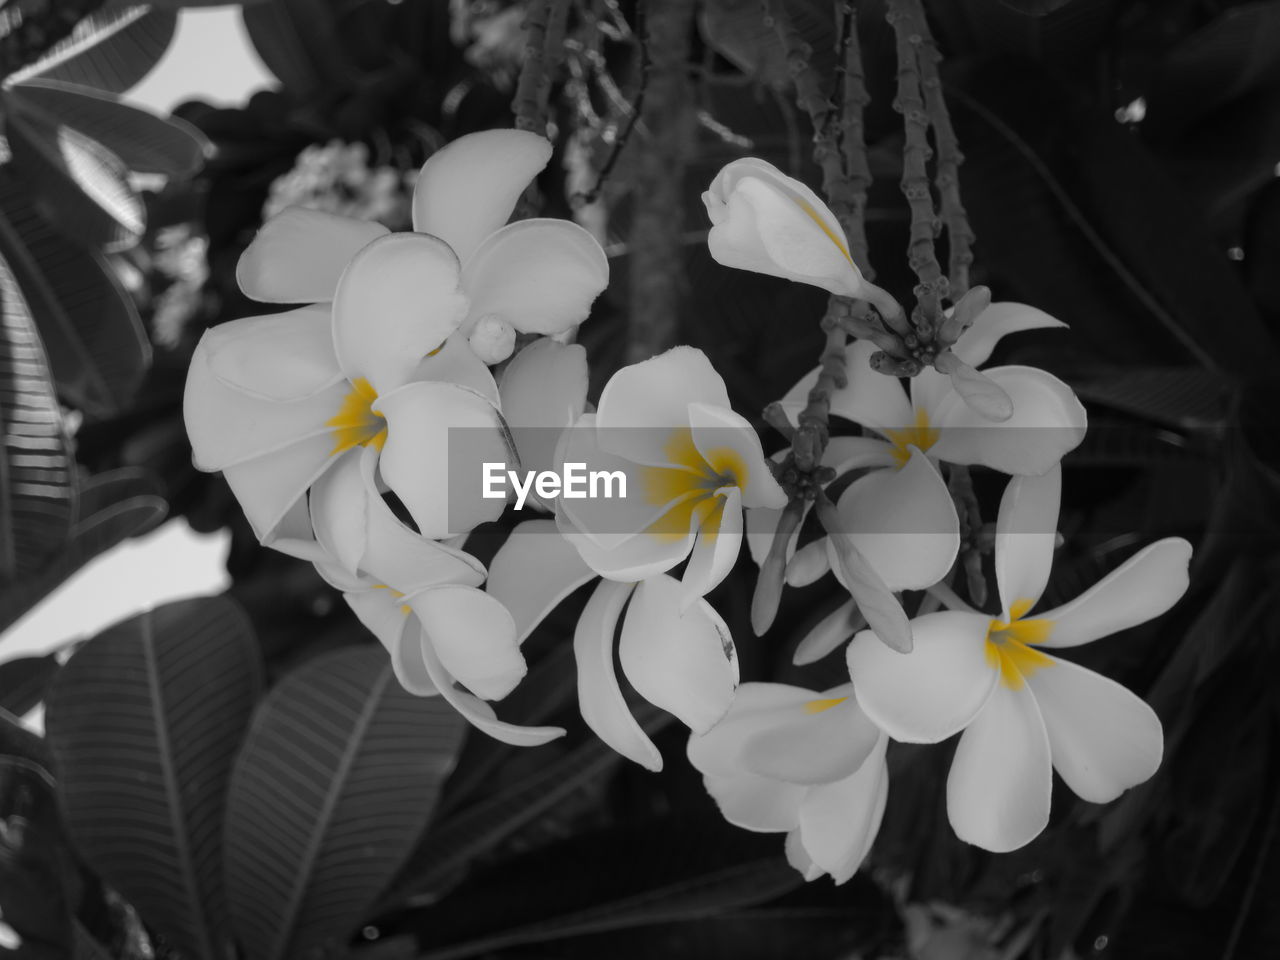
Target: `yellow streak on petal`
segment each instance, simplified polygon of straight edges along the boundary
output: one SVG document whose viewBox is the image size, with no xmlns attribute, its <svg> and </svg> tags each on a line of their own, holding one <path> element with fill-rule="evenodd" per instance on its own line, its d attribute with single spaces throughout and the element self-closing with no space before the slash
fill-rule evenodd
<svg viewBox="0 0 1280 960">
<path fill-rule="evenodd" d="M 823 232 L 837 247 L 852 267 L 854 265 L 846 242 L 832 230 L 810 203 L 801 198 L 793 198 L 795 203 L 816 223 Z"/>
<path fill-rule="evenodd" d="M 377 400 L 377 393 L 365 378 L 356 378 L 352 383 L 352 389 L 343 400 L 336 415 L 324 424 L 333 430 L 334 447 L 330 455 L 336 455 L 357 446 L 372 444 L 380 451 L 386 439 L 386 420 L 380 415 L 372 411 L 372 404 Z"/>
<path fill-rule="evenodd" d="M 940 438 L 940 429 L 930 426 L 927 409 L 920 407 L 915 410 L 915 422 L 913 426 L 899 429 L 887 429 L 883 431 L 892 444 L 892 455 L 896 464 L 900 468 L 906 465 L 910 458 L 909 446 L 916 446 L 922 453 L 928 451 Z"/>
<path fill-rule="evenodd" d="M 808 714 L 815 714 L 820 713 L 839 705 L 846 701 L 848 697 L 841 697 L 839 698 L 817 699 L 806 702 L 803 706 L 804 712 Z"/>
<path fill-rule="evenodd" d="M 656 506 L 671 506 L 643 532 L 668 540 L 684 538 L 694 526 L 714 536 L 718 531 L 723 516 L 724 498 L 715 496 L 716 491 L 727 486 L 744 487 L 750 473 L 742 457 L 733 449 L 726 447 L 711 451 L 709 460 L 696 446 L 691 427 L 684 426 L 672 430 L 662 450 L 670 466 L 645 466 L 641 472 L 641 484 L 646 503 Z"/>
</svg>

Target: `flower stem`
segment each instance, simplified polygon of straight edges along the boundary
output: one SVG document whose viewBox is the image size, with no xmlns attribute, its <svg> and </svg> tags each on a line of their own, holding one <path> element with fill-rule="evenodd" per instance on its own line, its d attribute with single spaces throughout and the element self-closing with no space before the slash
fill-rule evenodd
<svg viewBox="0 0 1280 960">
<path fill-rule="evenodd" d="M 524 22 L 525 40 L 524 57 L 512 106 L 516 129 L 533 132 L 545 136 L 547 124 L 547 108 L 550 80 L 546 69 L 545 56 L 548 25 L 556 0 L 530 0 Z"/>
<path fill-rule="evenodd" d="M 938 69 L 941 55 L 928 28 L 927 18 L 922 13 L 919 19 L 922 41 L 918 49 L 918 60 L 926 110 L 933 130 L 937 153 L 935 183 L 940 203 L 940 212 L 947 232 L 949 297 L 955 302 L 969 290 L 969 269 L 973 260 L 972 247 L 975 237 L 961 199 L 959 176 L 959 168 L 964 159 L 949 114 Z"/>
<path fill-rule="evenodd" d="M 926 111 L 921 89 L 920 49 L 928 30 L 920 0 L 890 0 L 887 20 L 895 31 L 898 60 L 898 92 L 894 107 L 903 115 L 905 136 L 904 165 L 901 188 L 910 208 L 910 229 L 908 249 L 908 262 L 919 281 L 915 289 L 917 304 L 911 316 L 920 343 L 931 343 L 941 318 L 941 299 L 948 286 L 936 256 L 935 243 L 938 227 L 927 168 L 932 152 L 928 142 L 929 116 Z"/>
</svg>

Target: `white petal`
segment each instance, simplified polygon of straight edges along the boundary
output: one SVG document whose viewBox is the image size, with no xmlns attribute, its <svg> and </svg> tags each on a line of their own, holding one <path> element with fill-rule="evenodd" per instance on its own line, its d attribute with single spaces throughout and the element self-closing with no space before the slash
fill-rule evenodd
<svg viewBox="0 0 1280 960">
<path fill-rule="evenodd" d="M 738 659 L 729 630 L 717 613 L 701 599 L 682 614 L 678 611 L 683 589 L 676 580 L 664 575 L 644 580 L 636 590 L 622 627 L 619 656 L 625 675 L 636 690 L 650 702 L 671 713 L 697 733 L 708 729 L 728 711 L 738 680 Z"/>
<path fill-rule="evenodd" d="M 1010 333 L 1039 328 L 1066 327 L 1064 323 L 1036 308 L 1015 302 L 997 302 L 989 305 L 951 347 L 953 353 L 969 366 L 978 367 L 987 360 L 999 340 Z"/>
<path fill-rule="evenodd" d="M 800 666 L 811 664 L 825 657 L 866 627 L 866 619 L 858 612 L 854 600 L 848 600 L 821 620 L 798 644 L 793 655 L 793 664 Z"/>
<path fill-rule="evenodd" d="M 873 722 L 897 741 L 934 744 L 965 728 L 983 707 L 996 684 L 1000 672 L 986 658 L 986 634 L 990 619 L 980 614 L 946 611 L 921 616 L 910 622 L 915 645 L 909 654 L 893 652 L 869 630 L 856 635 L 847 650 L 848 665 L 860 706 Z"/>
<path fill-rule="evenodd" d="M 338 412 L 351 387 L 340 375 L 336 380 L 304 360 L 295 365 L 281 359 L 282 378 L 271 382 L 262 363 L 239 363 L 239 359 L 252 354 L 264 340 L 275 342 L 273 334 L 286 327 L 313 331 L 318 325 L 287 320 L 282 324 L 260 323 L 268 317 L 226 323 L 207 332 L 195 349 L 186 380 L 183 405 L 184 421 L 192 444 L 194 464 L 200 469 L 211 471 L 263 455 L 316 436 L 328 436 L 333 432 L 328 423 Z M 301 354 L 314 354 L 302 336 L 298 349 Z M 218 375 L 218 371 L 239 378 L 239 385 Z M 264 394 L 273 389 L 282 396 L 275 400 Z M 297 397 L 288 396 L 288 387 L 298 389 Z M 258 388 L 251 394 L 245 386 Z M 317 389 L 322 380 L 328 384 Z"/>
<path fill-rule="evenodd" d="M 244 318 L 216 325 L 205 332 L 196 348 L 196 354 L 208 363 L 210 373 L 225 385 L 260 399 L 286 401 L 305 399 L 345 379 L 333 349 L 330 306 L 326 303 L 265 316 Z"/>
<path fill-rule="evenodd" d="M 454 686 L 454 679 L 445 668 L 430 642 L 425 642 L 421 645 L 424 664 L 434 684 L 446 701 L 474 726 L 494 739 L 516 746 L 538 746 L 564 735 L 566 731 L 558 727 L 530 727 L 515 725 L 498 720 L 491 706 Z"/>
<path fill-rule="evenodd" d="M 414 369 L 410 377 L 412 381 L 426 380 L 452 383 L 466 387 L 482 395 L 497 407 L 500 403 L 497 385 L 490 369 L 474 352 L 461 334 L 454 333 L 438 351 L 423 358 Z"/>
<path fill-rule="evenodd" d="M 835 884 L 842 884 L 851 878 L 865 859 L 879 830 L 887 799 L 888 773 L 885 755 L 888 738 L 880 733 L 870 754 L 856 772 L 839 781 L 811 788 L 801 805 L 799 823 L 801 840 L 813 863 L 831 876 Z"/>
<path fill-rule="evenodd" d="M 529 132 L 504 129 L 472 133 L 453 141 L 427 159 L 418 177 L 413 198 L 413 230 L 441 238 L 453 248 L 460 260 L 466 261 L 483 239 L 506 223 L 525 188 L 547 164 L 552 154 L 552 145 L 545 138 Z"/>
<path fill-rule="evenodd" d="M 922 589 L 942 580 L 955 560 L 960 545 L 958 516 L 945 483 L 930 459 L 913 446 L 910 460 L 899 470 L 874 470 L 852 483 L 836 505 L 845 532 L 851 535 L 855 546 L 891 590 Z M 830 559 L 838 579 L 844 580 L 834 554 Z"/>
<path fill-rule="evenodd" d="M 268 303 L 311 303 L 332 301 L 342 271 L 360 249 L 388 232 L 387 228 L 375 222 L 354 219 L 300 207 L 288 207 L 266 222 L 240 257 L 236 270 L 236 278 L 242 292 L 251 299 Z"/>
<path fill-rule="evenodd" d="M 385 590 L 364 590 L 345 593 L 344 598 L 362 624 L 371 631 L 388 651 L 394 673 L 401 684 L 407 691 L 418 696 L 431 696 L 439 692 L 426 667 L 422 652 L 423 642 L 422 630 L 418 621 L 407 613 L 403 601 Z"/>
<path fill-rule="evenodd" d="M 721 583 L 733 568 L 741 549 L 743 517 L 741 491 L 731 486 L 719 499 L 719 505 L 702 524 L 682 579 L 686 594 L 683 605 L 687 607 L 694 599 L 704 596 Z"/>
<path fill-rule="evenodd" d="M 333 305 L 333 329 L 335 349 L 341 366 L 350 379 L 364 378 L 378 394 L 384 394 L 406 383 L 422 359 L 446 340 L 466 315 L 468 302 L 460 287 L 460 269 L 457 259 L 447 245 L 433 237 L 410 233 L 396 233 L 376 240 L 358 253 L 340 277 Z"/>
<path fill-rule="evenodd" d="M 798 826 L 787 834 L 785 845 L 785 855 L 789 865 L 801 873 L 806 882 L 810 882 L 824 875 L 822 868 L 817 866 L 804 848 L 800 831 Z"/>
<path fill-rule="evenodd" d="M 791 831 L 798 826 L 800 805 L 807 791 L 806 787 L 744 773 L 728 776 L 703 775 L 704 784 L 726 821 L 742 829 L 762 833 Z"/>
<path fill-rule="evenodd" d="M 743 755 L 750 738 L 771 728 L 779 718 L 802 713 L 805 705 L 821 695 L 814 691 L 796 686 L 774 683 L 748 682 L 739 687 L 727 714 L 706 732 L 693 734 L 688 741 L 687 752 L 691 764 L 702 774 L 725 777 L 739 775 L 745 771 Z"/>
<path fill-rule="evenodd" d="M 782 509 L 758 508 L 747 508 L 744 512 L 745 535 L 752 560 L 759 566 L 763 564 L 771 548 L 779 521 L 783 513 Z M 789 560 L 795 554 L 803 520 L 791 536 L 787 554 Z M 806 517 L 811 506 L 806 502 L 805 509 Z"/>
<path fill-rule="evenodd" d="M 327 435 L 321 435 L 262 456 L 225 467 L 223 473 L 258 538 L 266 545 L 270 546 L 280 524 L 292 511 L 311 485 L 333 462 L 331 441 Z"/>
<path fill-rule="evenodd" d="M 694 444 L 708 465 L 720 475 L 729 474 L 742 489 L 742 504 L 752 507 L 780 508 L 785 506 L 787 498 L 774 476 L 764 456 L 759 437 L 748 421 L 727 407 L 719 407 L 696 402 L 688 404 L 687 415 Z"/>
<path fill-rule="evenodd" d="M 663 465 L 671 462 L 664 449 L 670 440 L 670 430 L 689 426 L 689 404 L 698 403 L 729 409 L 731 405 L 724 382 L 701 350 L 679 346 L 646 361 L 624 367 L 611 377 L 601 394 L 596 416 L 596 426 L 601 432 L 600 444 L 606 449 L 640 463 Z"/>
<path fill-rule="evenodd" d="M 578 552 L 558 531 L 555 521 L 550 518 L 523 522 L 515 528 L 491 561 L 486 589 L 510 611 L 517 628 L 517 638 L 521 643 L 544 617 L 572 592 L 596 576 L 595 572 L 583 562 Z"/>
<path fill-rule="evenodd" d="M 440 585 L 426 588 L 404 597 L 404 601 L 416 613 L 428 640 L 449 672 L 479 697 L 489 700 L 501 699 L 511 692 L 528 670 L 516 640 L 515 625 L 509 613 L 495 598 L 475 588 L 461 585 Z"/>
<path fill-rule="evenodd" d="M 848 777 L 866 761 L 882 734 L 867 717 L 846 685 L 844 690 L 827 691 L 786 715 L 775 715 L 772 724 L 747 738 L 742 750 L 743 764 L 749 772 L 774 779 L 806 784 L 827 784 Z M 841 701 L 828 706 L 834 700 Z"/>
<path fill-rule="evenodd" d="M 952 826 L 960 840 L 999 854 L 1018 849 L 1037 837 L 1048 823 L 1052 782 L 1049 742 L 1035 697 L 1027 685 L 1015 690 L 1001 682 L 959 741 L 947 781 L 947 811 Z"/>
<path fill-rule="evenodd" d="M 1180 599 L 1189 584 L 1188 570 L 1192 549 L 1188 542 L 1180 538 L 1166 538 L 1144 548 L 1076 599 L 1060 607 L 1035 615 L 1053 621 L 1052 632 L 1039 646 L 1052 648 L 1078 646 L 1151 620 L 1167 611 Z"/>
<path fill-rule="evenodd" d="M 1047 472 L 1084 439 L 1087 423 L 1086 412 L 1069 387 L 1056 377 L 1036 368 L 1007 366 L 990 369 L 982 372 L 1007 393 L 1014 404 L 1014 414 L 1007 420 L 994 422 L 977 413 L 960 395 L 952 391 L 931 415 L 940 432 L 938 440 L 929 450 L 930 455 L 942 461 L 961 464 L 979 464 L 1008 474 L 1037 475 Z"/>
<path fill-rule="evenodd" d="M 485 579 L 485 567 L 474 557 L 457 547 L 425 537 L 406 526 L 394 513 L 379 492 L 376 477 L 377 457 L 366 453 L 360 461 L 363 476 L 366 532 L 364 552 L 359 565 L 373 580 L 406 594 L 430 585 L 445 583 L 479 586 Z"/>
<path fill-rule="evenodd" d="M 1061 492 L 1061 467 L 1055 467 L 1040 477 L 1015 477 L 1007 484 L 999 509 L 995 541 L 995 570 L 1003 611 L 1002 620 L 1007 623 L 1012 620 L 1011 608 L 1018 604 L 1017 617 L 1025 615 L 1041 597 L 1051 571 Z"/>
<path fill-rule="evenodd" d="M 721 264 L 814 285 L 844 296 L 862 296 L 863 290 L 861 274 L 850 258 L 842 228 L 823 202 L 796 181 L 754 170 L 726 179 L 723 190 L 714 186 L 703 198 L 713 223 L 707 239 L 711 257 Z"/>
<path fill-rule="evenodd" d="M 479 523 L 498 518 L 505 508 L 505 499 L 483 498 L 483 462 L 514 463 L 515 457 L 509 449 L 498 412 L 485 398 L 463 387 L 448 383 L 421 382 L 408 385 L 379 398 L 374 407 L 387 421 L 387 435 L 380 462 L 382 477 L 404 503 L 422 535 L 432 538 L 441 538 L 470 530 Z"/>
<path fill-rule="evenodd" d="M 589 232 L 571 221 L 552 219 L 529 219 L 510 224 L 489 235 L 466 262 L 462 283 L 471 299 L 469 323 L 489 315 L 504 321 L 520 332 L 549 335 L 574 328 L 588 317 L 592 303 L 608 285 L 609 265 L 603 250 Z"/>
<path fill-rule="evenodd" d="M 830 438 L 821 461 L 822 465 L 831 467 L 839 477 L 853 469 L 896 466 L 892 445 L 876 437 L 861 437 L 840 436 Z"/>
<path fill-rule="evenodd" d="M 562 430 L 577 421 L 585 409 L 588 375 L 586 352 L 582 346 L 575 344 L 565 345 L 544 337 L 526 346 L 507 365 L 500 383 L 501 408 L 511 430 L 522 466 L 528 470 L 549 470 L 555 467 L 555 453 Z"/>
<path fill-rule="evenodd" d="M 1068 661 L 1054 659 L 1054 666 L 1032 672 L 1027 678 L 1047 728 L 1053 764 L 1069 787 L 1080 797 L 1093 803 L 1107 803 L 1117 798 L 1123 791 L 1146 781 L 1159 769 L 1163 750 L 1163 733 L 1159 718 L 1141 698 L 1114 681 Z"/>
<path fill-rule="evenodd" d="M 595 589 L 580 617 L 574 635 L 574 653 L 577 666 L 577 679 L 580 710 L 587 725 L 612 749 L 650 770 L 661 771 L 663 764 L 661 754 L 635 720 L 623 697 L 614 668 L 614 638 L 618 620 L 623 608 L 634 589 L 631 585 L 602 581 Z"/>
<path fill-rule="evenodd" d="M 915 421 L 908 393 L 897 378 L 881 374 L 869 366 L 870 357 L 879 349 L 868 340 L 855 340 L 846 347 L 847 386 L 832 391 L 830 413 L 879 431 L 911 427 Z"/>
<path fill-rule="evenodd" d="M 310 500 L 310 509 L 316 538 L 330 556 L 349 572 L 355 575 L 365 551 L 367 534 L 366 513 L 366 494 L 361 459 L 366 456 L 376 460 L 377 451 L 369 447 L 357 447 L 344 452 L 330 468 L 314 484 Z"/>
</svg>

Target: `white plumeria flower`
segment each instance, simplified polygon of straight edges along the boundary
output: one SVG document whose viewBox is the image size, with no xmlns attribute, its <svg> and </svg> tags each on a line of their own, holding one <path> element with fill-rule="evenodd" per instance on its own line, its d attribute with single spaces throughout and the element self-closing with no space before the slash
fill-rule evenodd
<svg viewBox="0 0 1280 960">
<path fill-rule="evenodd" d="M 813 285 L 843 296 L 869 300 L 892 316 L 902 311 L 888 294 L 865 279 L 851 256 L 848 243 L 838 219 L 813 190 L 760 158 L 742 158 L 723 167 L 702 197 L 713 225 L 708 235 L 708 250 L 719 264 Z"/>
<path fill-rule="evenodd" d="M 830 413 L 862 425 L 880 436 L 856 438 L 860 444 L 842 455 L 841 469 L 871 468 L 844 491 L 836 506 L 857 548 L 892 590 L 923 589 L 939 581 L 949 571 L 959 548 L 959 526 L 954 504 L 937 462 L 984 466 L 1012 475 L 1038 475 L 1050 470 L 1085 436 L 1087 414 L 1067 384 L 1042 370 L 1021 366 L 1002 366 L 982 371 L 1010 396 L 1014 409 L 1012 416 L 998 423 L 982 418 L 955 389 L 949 378 L 927 367 L 911 380 L 907 391 L 897 379 L 871 371 L 868 358 L 878 349 L 870 341 L 856 340 L 845 349 L 849 384 L 831 393 Z M 981 366 L 1005 333 L 1065 325 L 1033 307 L 999 302 L 988 307 L 952 346 L 957 356 L 972 367 Z M 831 569 L 840 577 L 832 546 L 825 537 L 799 550 L 788 567 L 788 583 L 807 585 Z M 795 421 L 819 373 L 815 369 L 790 390 L 781 405 Z M 769 518 L 748 518 L 749 527 L 763 528 Z"/>
<path fill-rule="evenodd" d="M 878 832 L 886 805 L 888 776 L 885 754 L 888 740 L 859 707 L 850 684 L 822 693 L 788 685 L 771 683 L 743 683 L 727 715 L 706 733 L 690 737 L 687 754 L 728 822 L 754 832 L 787 832 L 786 848 L 787 860 L 810 880 L 828 873 L 838 885 L 850 879 L 861 865 Z"/>
<path fill-rule="evenodd" d="M 1191 545 L 1179 538 L 1164 539 L 1146 547 L 1078 598 L 1062 606 L 1029 617 L 1049 579 L 1060 499 L 1061 473 L 1056 468 L 1039 477 L 1015 477 L 1005 490 L 996 527 L 995 566 L 1002 611 L 998 617 L 960 610 L 929 614 L 913 620 L 914 651 L 905 655 L 890 651 L 869 632 L 859 633 L 847 649 L 848 665 L 860 704 L 871 719 L 897 741 L 933 743 L 963 730 L 947 782 L 947 808 L 950 821 L 960 839 L 994 852 L 1011 851 L 1033 840 L 1048 823 L 1053 768 L 1076 794 L 1090 802 L 1105 803 L 1155 774 L 1162 755 L 1162 729 L 1156 714 L 1139 698 L 1112 680 L 1044 651 L 1081 645 L 1150 620 L 1171 608 L 1187 589 Z"/>
<path fill-rule="evenodd" d="M 461 267 L 460 287 L 470 303 L 456 325 L 459 348 L 470 338 L 482 362 L 498 363 L 511 354 L 515 333 L 554 335 L 569 332 L 587 318 L 591 304 L 608 284 L 608 259 L 590 232 L 570 221 L 542 217 L 506 223 L 523 191 L 549 161 L 553 147 L 547 139 L 526 131 L 491 130 L 460 137 L 429 157 L 419 174 L 413 197 L 413 231 L 438 238 L 451 248 Z M 252 299 L 270 303 L 305 303 L 333 300 L 338 276 L 349 260 L 369 241 L 387 233 L 382 226 L 292 207 L 266 223 L 240 260 L 236 274 L 242 289 Z M 460 357 L 455 364 L 474 362 Z"/>
<path fill-rule="evenodd" d="M 634 718 L 626 704 L 614 667 L 615 636 L 623 623 L 616 647 L 621 668 L 631 686 L 646 700 L 672 714 L 696 732 L 708 731 L 729 709 L 739 680 L 737 655 L 729 629 L 709 603 L 699 597 L 689 604 L 681 584 L 666 574 L 654 574 L 636 583 L 600 580 L 579 619 L 574 638 L 580 710 L 589 727 L 614 750 L 651 770 L 662 770 L 662 756 Z M 522 641 L 563 598 L 597 576 L 550 518 L 520 523 L 492 560 L 487 588 L 511 613 Z"/>
<path fill-rule="evenodd" d="M 410 692 L 420 696 L 441 695 L 468 721 L 493 738 L 518 746 L 537 746 L 565 733 L 558 727 L 523 727 L 501 722 L 485 700 L 501 700 L 520 682 L 527 670 L 512 614 L 494 597 L 479 588 L 487 576 L 482 563 L 461 550 L 419 535 L 398 520 L 376 487 L 376 451 L 367 448 L 347 451 L 315 485 L 310 496 L 316 538 L 324 553 L 314 562 L 322 577 L 340 590 L 359 619 L 388 650 L 397 680 Z M 470 693 L 456 688 L 455 681 L 462 683 Z"/>
<path fill-rule="evenodd" d="M 419 362 L 448 336 L 466 312 L 467 299 L 459 292 L 457 259 L 443 242 L 423 235 L 399 234 L 379 238 L 362 249 L 341 274 L 334 303 L 224 323 L 206 332 L 194 352 L 185 388 L 184 416 L 197 468 L 223 471 L 259 538 L 268 545 L 305 554 L 309 539 L 303 494 L 345 451 L 366 446 L 380 452 L 380 475 L 405 504 L 424 535 L 443 537 L 499 515 L 503 504 L 459 491 L 449 499 L 448 430 L 468 426 L 490 436 L 484 452 L 492 459 L 505 459 L 507 448 L 492 377 L 479 365 L 489 383 L 420 378 Z"/>
<path fill-rule="evenodd" d="M 627 477 L 626 498 L 559 498 L 556 503 L 561 529 L 595 573 L 618 581 L 638 581 L 667 571 L 689 558 L 683 577 L 686 605 L 707 593 L 727 575 L 738 555 L 742 539 L 743 507 L 783 507 L 787 498 L 766 463 L 757 434 L 747 420 L 732 411 L 724 383 L 701 350 L 679 346 L 661 355 L 618 371 L 604 387 L 596 413 L 583 415 L 563 436 L 557 461 L 583 463 L 588 471 L 619 471 Z"/>
</svg>

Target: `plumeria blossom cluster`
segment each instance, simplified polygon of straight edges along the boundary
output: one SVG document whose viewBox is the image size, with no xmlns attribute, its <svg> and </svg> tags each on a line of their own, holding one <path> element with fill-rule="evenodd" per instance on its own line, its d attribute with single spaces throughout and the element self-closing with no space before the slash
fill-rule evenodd
<svg viewBox="0 0 1280 960">
<path fill-rule="evenodd" d="M 1083 440 L 1086 413 L 1064 382 L 1028 366 L 985 366 L 981 391 L 929 368 L 904 384 L 870 369 L 871 343 L 854 339 L 844 350 L 849 380 L 829 394 L 830 413 L 849 428 L 826 444 L 819 481 L 802 488 L 777 478 L 787 450 L 768 457 L 752 424 L 732 409 L 725 384 L 702 351 L 682 346 L 617 371 L 589 404 L 587 354 L 572 336 L 609 280 L 605 254 L 585 230 L 560 219 L 506 222 L 524 188 L 550 158 L 550 144 L 529 132 L 493 131 L 458 139 L 427 161 L 415 185 L 412 233 L 291 207 L 263 225 L 237 272 L 244 292 L 262 302 L 303 306 L 217 326 L 199 343 L 187 382 L 186 417 L 197 466 L 223 472 L 262 543 L 312 562 L 387 649 L 397 678 L 414 694 L 443 696 L 484 733 L 518 745 L 539 745 L 564 731 L 503 723 L 492 709 L 526 674 L 520 644 L 568 594 L 594 583 L 572 637 L 582 719 L 613 750 L 656 772 L 664 758 L 632 711 L 617 668 L 635 693 L 689 727 L 688 757 L 728 820 L 748 830 L 786 833 L 785 855 L 807 877 L 851 878 L 870 850 L 889 799 L 889 742 L 933 743 L 961 733 L 947 788 L 947 809 L 959 837 L 993 851 L 1027 844 L 1047 823 L 1052 769 L 1082 798 L 1103 803 L 1152 775 L 1161 757 L 1161 725 L 1141 700 L 1111 681 L 1045 651 L 1091 642 L 1162 614 L 1186 590 L 1189 547 L 1181 539 L 1156 542 L 1070 604 L 1036 613 L 1052 567 L 1063 457 Z M 807 663 L 845 646 L 849 679 L 830 690 L 740 680 L 734 637 L 706 597 L 736 566 L 744 538 L 757 564 L 776 551 L 780 516 L 805 511 L 834 484 L 842 489 L 823 535 L 802 544 L 800 526 L 785 534 L 786 581 L 804 585 L 830 572 L 855 596 L 858 578 L 875 578 L 894 605 L 901 591 L 936 589 L 951 608 L 909 619 L 909 653 L 863 626 L 852 598 L 797 653 Z M 731 162 L 705 193 L 711 254 L 721 263 L 809 284 L 901 313 L 891 295 L 868 282 L 852 259 L 838 220 L 813 191 L 759 159 Z M 487 568 L 465 550 L 467 533 L 506 510 L 506 503 L 448 483 L 460 455 L 477 479 L 482 459 L 564 474 L 569 464 L 624 479 L 632 494 L 616 499 L 535 493 L 529 501 L 542 515 L 516 525 Z M 947 471 L 979 465 L 1010 477 L 996 524 L 994 559 L 1001 611 L 972 610 L 945 586 L 963 544 Z M 983 303 L 951 346 L 968 371 L 984 366 L 1003 335 L 1064 325 L 1030 306 Z M 820 376 L 814 370 L 781 400 L 793 424 Z M 460 428 L 473 440 L 461 454 L 447 439 Z"/>
</svg>

